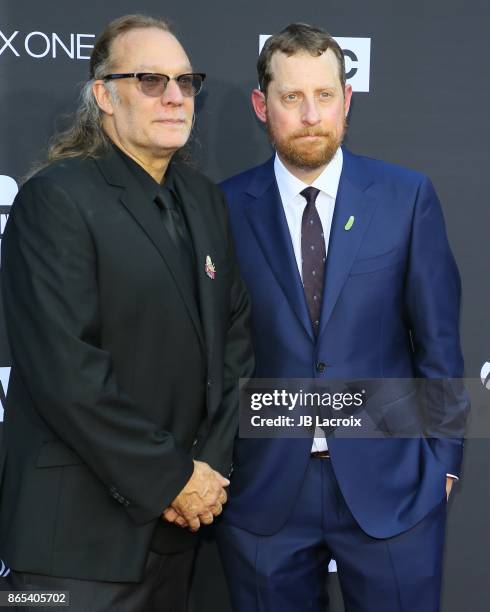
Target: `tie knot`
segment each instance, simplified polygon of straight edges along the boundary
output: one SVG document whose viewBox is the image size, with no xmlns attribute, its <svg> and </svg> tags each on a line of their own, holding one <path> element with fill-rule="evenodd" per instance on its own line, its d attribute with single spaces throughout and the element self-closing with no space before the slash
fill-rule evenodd
<svg viewBox="0 0 490 612">
<path fill-rule="evenodd" d="M 171 194 L 167 188 L 160 187 L 156 196 L 155 201 L 157 205 L 160 209 L 175 210 L 175 205 Z"/>
<path fill-rule="evenodd" d="M 308 205 L 309 204 L 314 204 L 318 195 L 320 192 L 320 190 L 316 188 L 310 186 L 302 190 L 300 193 L 306 200 Z"/>
</svg>

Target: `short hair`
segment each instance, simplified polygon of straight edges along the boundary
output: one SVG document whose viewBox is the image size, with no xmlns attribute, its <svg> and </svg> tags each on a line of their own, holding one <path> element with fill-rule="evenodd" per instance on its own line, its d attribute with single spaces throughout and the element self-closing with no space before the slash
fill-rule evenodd
<svg viewBox="0 0 490 612">
<path fill-rule="evenodd" d="M 345 64 L 343 52 L 333 37 L 327 31 L 302 23 L 294 23 L 289 25 L 281 31 L 267 39 L 259 55 L 257 63 L 257 71 L 260 90 L 266 95 L 269 83 L 274 79 L 271 70 L 271 60 L 274 53 L 281 52 L 289 56 L 305 51 L 313 56 L 319 56 L 330 48 L 338 60 L 340 82 L 343 90 L 345 86 Z"/>
</svg>

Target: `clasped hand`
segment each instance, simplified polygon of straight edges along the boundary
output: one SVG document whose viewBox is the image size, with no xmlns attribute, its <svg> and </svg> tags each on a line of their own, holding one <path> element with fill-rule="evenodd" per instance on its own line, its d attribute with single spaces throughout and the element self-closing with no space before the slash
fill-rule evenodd
<svg viewBox="0 0 490 612">
<path fill-rule="evenodd" d="M 230 484 L 229 480 L 225 478 L 218 472 L 212 469 L 206 462 L 194 461 L 194 471 L 186 485 L 169 506 L 162 512 L 162 518 L 167 521 L 189 529 L 194 532 L 203 524 L 207 525 L 212 523 L 215 517 L 222 513 L 222 507 L 227 500 L 227 495 L 224 488 Z"/>
</svg>

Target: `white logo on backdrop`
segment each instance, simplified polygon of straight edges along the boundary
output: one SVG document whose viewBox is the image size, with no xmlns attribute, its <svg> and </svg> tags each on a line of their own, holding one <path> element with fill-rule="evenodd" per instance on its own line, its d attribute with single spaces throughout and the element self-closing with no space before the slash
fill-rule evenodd
<svg viewBox="0 0 490 612">
<path fill-rule="evenodd" d="M 361 92 L 370 92 L 370 62 L 371 38 L 343 37 L 334 37 L 344 53 L 347 82 L 351 84 L 354 91 Z M 265 42 L 271 35 L 261 34 L 259 37 L 259 54 Z"/>
<path fill-rule="evenodd" d="M 10 207 L 18 191 L 18 187 L 16 181 L 9 176 L 4 175 L 0 175 L 0 262 L 1 260 L 1 241 L 8 218 Z"/>
<path fill-rule="evenodd" d="M 5 565 L 3 561 L 0 560 L 0 576 L 1 578 L 5 578 L 9 575 L 10 571 L 10 569 Z"/>
<path fill-rule="evenodd" d="M 12 177 L 5 175 L 0 175 L 0 206 L 10 206 L 12 203 L 18 191 L 18 186 L 16 182 Z"/>
<path fill-rule="evenodd" d="M 490 362 L 485 362 L 482 367 L 480 377 L 481 375 L 481 381 L 483 386 L 488 390 L 490 390 Z"/>
<path fill-rule="evenodd" d="M 19 57 L 26 54 L 35 59 L 65 57 L 72 59 L 86 60 L 90 59 L 90 53 L 94 46 L 92 41 L 95 37 L 95 34 L 70 33 L 63 34 L 51 33 L 46 33 L 38 31 L 34 31 L 24 34 L 17 30 L 7 34 L 0 30 L 0 56 L 4 55 Z"/>
<path fill-rule="evenodd" d="M 3 421 L 4 411 L 5 402 L 8 389 L 10 375 L 11 369 L 10 367 L 0 367 L 0 422 Z"/>
</svg>

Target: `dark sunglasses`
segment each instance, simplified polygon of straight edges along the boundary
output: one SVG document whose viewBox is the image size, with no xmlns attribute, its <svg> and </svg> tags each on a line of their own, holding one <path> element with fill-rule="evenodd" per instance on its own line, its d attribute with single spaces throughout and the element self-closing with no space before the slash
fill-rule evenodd
<svg viewBox="0 0 490 612">
<path fill-rule="evenodd" d="M 163 94 L 170 80 L 175 80 L 183 96 L 188 97 L 193 97 L 199 94 L 202 88 L 203 82 L 206 77 L 205 73 L 188 73 L 179 75 L 175 77 L 170 77 L 166 75 L 157 73 L 123 73 L 121 74 L 110 74 L 103 77 L 104 81 L 114 80 L 118 79 L 135 78 L 139 81 L 140 88 L 143 94 L 153 97 L 159 97 Z"/>
</svg>

